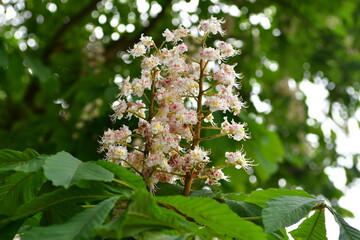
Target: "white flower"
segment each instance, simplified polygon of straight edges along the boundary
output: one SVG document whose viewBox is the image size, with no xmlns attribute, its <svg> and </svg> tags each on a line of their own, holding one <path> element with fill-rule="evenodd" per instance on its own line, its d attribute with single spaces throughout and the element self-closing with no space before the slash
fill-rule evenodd
<svg viewBox="0 0 360 240">
<path fill-rule="evenodd" d="M 149 48 L 154 45 L 154 40 L 153 42 L 152 37 L 148 36 L 144 36 L 142 33 L 140 40 L 140 43 Z"/>
<path fill-rule="evenodd" d="M 202 59 L 206 60 L 215 61 L 220 59 L 221 58 L 220 53 L 221 52 L 217 49 L 211 48 L 213 47 L 210 47 L 206 48 L 202 49 L 202 50 L 200 54 Z"/>
<path fill-rule="evenodd" d="M 169 42 L 173 41 L 175 37 L 173 33 L 168 29 L 166 29 L 162 35 L 165 37 L 167 42 Z"/>
<path fill-rule="evenodd" d="M 120 95 L 119 93 L 117 97 L 125 96 L 126 97 L 130 96 L 132 93 L 132 86 L 130 82 L 130 77 L 126 77 L 128 78 L 123 79 L 123 81 L 119 83 L 120 82 L 115 82 L 118 86 L 120 90 Z"/>
<path fill-rule="evenodd" d="M 246 133 L 244 128 L 245 124 L 241 124 L 237 123 L 233 120 L 232 120 L 231 124 L 227 121 L 227 117 L 224 117 L 224 121 L 221 125 L 221 133 L 224 133 L 233 138 L 234 140 L 239 141 L 243 139 L 249 138 L 249 137 Z"/>
<path fill-rule="evenodd" d="M 197 146 L 192 150 L 190 150 L 190 157 L 191 161 L 195 163 L 202 162 L 210 162 L 209 158 L 208 156 L 209 152 L 202 149 L 201 147 Z"/>
<path fill-rule="evenodd" d="M 140 43 L 134 44 L 134 46 L 132 49 L 128 50 L 129 53 L 134 57 L 138 57 L 146 54 L 147 51 L 146 46 Z"/>
<path fill-rule="evenodd" d="M 247 171 L 250 167 L 255 166 L 257 165 L 252 163 L 254 162 L 249 160 L 245 158 L 245 153 L 244 155 L 243 151 L 237 151 L 235 152 L 226 152 L 225 155 L 226 159 L 227 157 L 226 163 L 228 164 L 235 165 L 239 170 L 242 166 L 243 169 Z"/>
<path fill-rule="evenodd" d="M 209 106 L 211 112 L 219 111 L 226 111 L 228 108 L 228 103 L 222 98 L 218 96 L 209 96 L 211 97 L 207 97 L 205 101 L 205 105 Z"/>
<path fill-rule="evenodd" d="M 146 70 L 150 70 L 154 68 L 159 65 L 160 62 L 158 58 L 154 56 L 152 56 L 144 58 L 141 64 L 141 67 Z"/>
<path fill-rule="evenodd" d="M 122 117 L 123 119 L 123 114 L 126 112 L 127 108 L 127 104 L 125 100 L 117 100 L 119 101 L 115 101 L 111 106 L 112 110 L 114 110 L 114 114 L 112 115 L 111 116 L 111 120 L 114 122 L 117 118 L 119 121 Z"/>
<path fill-rule="evenodd" d="M 239 53 L 239 51 L 234 49 L 232 45 L 223 41 L 220 41 L 218 45 L 220 52 L 222 58 L 227 59 L 227 58 L 235 55 Z"/>
<path fill-rule="evenodd" d="M 221 27 L 221 23 L 222 25 L 225 21 L 221 19 L 219 20 L 211 16 L 211 18 L 206 20 L 201 20 L 200 23 L 199 29 L 205 32 L 210 32 L 214 34 L 221 33 L 219 34 L 224 35 L 225 32 L 224 31 Z"/>
</svg>

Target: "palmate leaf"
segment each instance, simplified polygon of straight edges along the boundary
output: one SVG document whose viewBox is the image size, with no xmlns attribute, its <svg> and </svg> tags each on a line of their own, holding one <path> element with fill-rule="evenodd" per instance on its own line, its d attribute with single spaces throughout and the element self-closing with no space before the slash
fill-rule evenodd
<svg viewBox="0 0 360 240">
<path fill-rule="evenodd" d="M 266 203 L 266 207 L 262 211 L 263 221 L 265 229 L 265 232 L 270 233 L 293 224 L 297 222 L 304 217 L 317 205 L 323 203 L 323 200 L 321 200 L 310 198 L 294 196 L 280 196 L 272 199 Z"/>
<path fill-rule="evenodd" d="M 197 225 L 188 221 L 183 217 L 167 209 L 160 208 L 151 196 L 149 192 L 143 190 L 137 191 L 126 211 L 120 218 L 103 226 L 98 229 L 99 234 L 104 237 L 120 238 L 133 236 L 147 231 L 166 230 L 175 230 L 179 235 L 187 233 L 195 233 L 199 232 Z"/>
<path fill-rule="evenodd" d="M 303 197 L 317 199 L 304 191 L 302 190 L 292 190 L 278 189 L 270 188 L 266 190 L 258 190 L 251 192 L 251 194 L 247 197 L 246 197 L 244 201 L 253 203 L 259 206 L 264 208 L 266 205 L 266 201 L 267 203 L 270 199 L 275 198 L 281 196 L 298 196 Z"/>
<path fill-rule="evenodd" d="M 108 182 L 113 180 L 114 174 L 100 166 L 96 165 L 97 164 L 83 162 L 77 159 L 68 153 L 63 151 L 56 154 L 45 159 L 44 169 L 44 173 L 47 178 L 52 181 L 55 186 L 62 186 L 68 188 L 72 185 L 82 180 L 95 180 Z"/>
<path fill-rule="evenodd" d="M 309 218 L 303 221 L 298 228 L 290 232 L 291 235 L 297 240 L 321 240 L 326 239 L 325 215 L 323 209 L 319 209 L 321 210 L 316 210 L 314 214 Z"/>
<path fill-rule="evenodd" d="M 41 186 L 45 180 L 42 172 L 32 172 L 28 173 L 20 172 L 16 172 L 6 178 L 4 182 L 0 186 L 0 215 L 5 215 L 9 216 L 13 214 L 19 206 L 26 202 L 30 201 L 35 197 Z"/>
<path fill-rule="evenodd" d="M 258 240 L 267 239 L 261 227 L 258 226 L 241 218 L 232 211 L 226 204 L 222 204 L 212 199 L 206 198 L 188 198 L 181 196 L 167 196 L 165 197 L 156 197 L 157 202 L 167 207 L 172 208 L 188 217 L 190 217 L 195 220 L 198 224 L 206 226 L 216 232 L 224 235 L 230 237 L 249 240 L 254 239 Z"/>
<path fill-rule="evenodd" d="M 339 225 L 340 227 L 340 231 L 339 240 L 356 240 L 360 239 L 360 231 L 351 226 L 344 220 L 342 216 L 335 211 L 335 210 L 330 207 L 328 207 L 329 210 L 333 215 L 336 221 Z"/>
<path fill-rule="evenodd" d="M 142 177 L 139 176 L 125 168 L 117 164 L 102 160 L 101 160 L 94 162 L 94 163 L 112 172 L 113 174 L 132 188 L 135 189 L 146 189 L 146 186 L 144 181 Z"/>
<path fill-rule="evenodd" d="M 89 201 L 100 200 L 118 195 L 104 189 L 101 184 L 93 184 L 93 188 L 85 189 L 74 186 L 68 189 L 60 188 L 52 192 L 44 194 L 35 198 L 35 199 L 20 206 L 11 217 L 0 221 L 0 233 L 1 231 L 1 227 L 10 222 L 27 217 L 34 214 L 54 207 L 55 206 L 69 202 L 80 202 Z M 127 192 L 126 195 L 120 196 L 124 199 L 128 199 Z"/>
<path fill-rule="evenodd" d="M 118 197 L 113 197 L 103 201 L 94 207 L 89 209 L 87 209 L 76 215 L 63 224 L 54 225 L 47 227 L 35 227 L 30 230 L 25 232 L 21 239 L 24 240 L 36 240 L 40 239 L 55 240 L 82 240 L 93 239 L 96 235 L 94 228 L 101 225 L 118 199 Z"/>
</svg>

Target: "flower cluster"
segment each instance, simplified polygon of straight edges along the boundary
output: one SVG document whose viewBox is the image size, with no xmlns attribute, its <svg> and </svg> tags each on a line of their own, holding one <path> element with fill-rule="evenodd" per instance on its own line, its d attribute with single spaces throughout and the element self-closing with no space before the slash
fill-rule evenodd
<svg viewBox="0 0 360 240">
<path fill-rule="evenodd" d="M 251 161 L 247 160 L 242 151 L 227 152 L 224 166 L 205 168 L 210 161 L 209 151 L 200 146 L 201 142 L 210 139 L 227 135 L 237 141 L 245 140 L 250 137 L 245 130 L 245 123 L 229 122 L 226 117 L 219 127 L 214 121 L 213 113 L 217 111 L 228 112 L 239 115 L 244 105 L 238 95 L 240 74 L 236 73 L 234 69 L 235 65 L 226 64 L 227 59 L 240 53 L 229 43 L 220 41 L 213 47 L 206 46 L 206 40 L 209 34 L 225 34 L 220 25 L 225 21 L 212 18 L 200 21 L 198 37 L 191 35 L 189 30 L 181 26 L 171 32 L 168 28 L 163 34 L 165 40 L 158 48 L 150 36 L 142 36 L 140 40 L 129 52 L 133 57 L 142 57 L 140 78 L 131 79 L 127 78 L 118 83 L 119 91 L 118 99 L 110 106 L 115 111 L 111 117 L 113 121 L 125 118 L 129 119 L 136 118 L 138 128 L 131 130 L 125 125 L 116 130 L 108 129 L 102 137 L 100 151 L 105 152 L 107 160 L 132 168 L 145 179 L 149 187 L 153 188 L 157 182 L 173 182 L 178 181 L 185 185 L 184 195 L 188 195 L 193 179 L 204 178 L 208 184 L 219 184 L 219 180 L 229 180 L 222 171 L 223 167 L 232 166 L 242 167 L 246 170 L 253 165 Z M 184 42 L 185 37 L 192 39 L 199 44 L 199 50 L 195 52 L 189 52 L 189 46 Z M 211 137 L 204 138 L 201 134 L 204 129 L 212 129 L 219 132 Z"/>
</svg>

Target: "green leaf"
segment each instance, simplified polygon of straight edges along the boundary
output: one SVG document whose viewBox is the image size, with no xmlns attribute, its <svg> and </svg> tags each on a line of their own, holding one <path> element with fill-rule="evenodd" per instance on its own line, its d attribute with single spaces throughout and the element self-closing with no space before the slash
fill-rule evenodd
<svg viewBox="0 0 360 240">
<path fill-rule="evenodd" d="M 323 200 L 296 196 L 281 196 L 273 199 L 266 203 L 266 207 L 262 211 L 263 221 L 265 229 L 265 232 L 270 233 L 293 224 L 297 222 L 304 217 L 317 205 L 323 203 Z"/>
<path fill-rule="evenodd" d="M 113 197 L 103 201 L 94 207 L 89 209 L 87 209 L 71 218 L 69 221 L 63 224 L 48 226 L 50 227 L 35 227 L 28 231 L 26 231 L 22 237 L 23 240 L 36 240 L 40 239 L 55 240 L 80 240 L 93 239 L 96 235 L 94 228 L 101 225 L 105 220 L 110 211 L 115 204 L 118 198 L 117 197 Z"/>
<path fill-rule="evenodd" d="M 314 214 L 309 218 L 303 221 L 300 226 L 296 229 L 290 232 L 294 239 L 299 240 L 321 240 L 326 239 L 325 215 L 323 209 L 319 210 L 316 210 Z"/>
<path fill-rule="evenodd" d="M 180 212 L 186 216 L 194 219 L 198 224 L 207 226 L 208 227 L 215 232 L 231 237 L 250 240 L 254 239 L 258 240 L 267 238 L 260 227 L 251 222 L 244 220 L 235 214 L 226 204 L 222 204 L 210 198 L 188 198 L 181 196 L 168 196 L 166 197 L 156 197 L 157 202 L 167 207 L 176 209 L 176 211 Z"/>
<path fill-rule="evenodd" d="M 31 201 L 26 203 L 19 207 L 15 213 L 10 217 L 2 221 L 0 221 L 0 225 L 4 225 L 9 222 L 12 221 L 27 217 L 34 214 L 54 207 L 55 206 L 68 202 L 80 202 L 98 200 L 115 196 L 115 194 L 108 191 L 99 183 L 94 183 L 92 187 L 88 189 L 84 189 L 74 186 L 68 189 L 60 188 L 52 192 L 41 195 L 37 197 Z M 128 199 L 128 196 L 124 195 L 121 197 L 124 199 Z"/>
<path fill-rule="evenodd" d="M 273 198 L 281 196 L 297 196 L 311 198 L 317 199 L 304 191 L 302 190 L 292 190 L 278 189 L 270 188 L 266 190 L 258 190 L 251 192 L 251 193 L 244 201 L 253 203 L 259 206 L 264 208 L 266 206 L 266 202 Z"/>
<path fill-rule="evenodd" d="M 42 172 L 29 172 L 31 173 L 16 172 L 5 179 L 4 183 L 0 184 L 0 215 L 6 215 L 8 216 L 13 214 L 21 204 L 31 201 L 35 197 L 41 186 L 45 180 Z"/>
<path fill-rule="evenodd" d="M 328 208 L 329 210 L 333 215 L 336 221 L 339 225 L 340 227 L 340 231 L 339 240 L 356 240 L 360 239 L 360 231 L 349 225 L 343 218 L 343 217 L 339 214 L 333 209 L 329 207 Z"/>
<path fill-rule="evenodd" d="M 224 200 L 227 199 L 233 200 L 236 201 L 244 201 L 248 196 L 244 193 L 225 193 L 227 194 L 223 194 L 222 197 Z"/>
<path fill-rule="evenodd" d="M 175 195 L 179 195 L 183 193 L 184 189 L 184 187 L 176 184 L 164 183 L 159 183 L 155 186 L 157 186 L 157 189 L 155 193 L 156 196 L 164 196 Z"/>
<path fill-rule="evenodd" d="M 52 181 L 55 186 L 62 186 L 68 188 L 72 185 L 82 180 L 95 180 L 109 182 L 113 180 L 114 176 L 111 172 L 96 164 L 83 162 L 74 157 L 68 153 L 63 151 L 56 154 L 45 159 L 45 163 L 43 167 L 45 175 L 48 179 Z"/>
<path fill-rule="evenodd" d="M 39 156 L 24 163 L 19 165 L 14 166 L 12 169 L 16 171 L 27 172 L 33 172 L 37 171 L 42 170 L 42 168 L 45 162 L 45 157 L 41 156 Z"/>
<path fill-rule="evenodd" d="M 0 240 L 13 240 L 14 238 L 14 237 L 24 222 L 24 220 L 22 219 L 11 223 L 10 225 L 9 223 L 5 229 L 1 229 Z"/>
<path fill-rule="evenodd" d="M 38 226 L 48 226 L 54 224 L 63 224 L 76 214 L 84 210 L 80 205 L 75 202 L 66 202 L 63 204 L 59 204 L 41 212 L 41 218 L 40 218 Z"/>
<path fill-rule="evenodd" d="M 115 174 L 115 176 L 119 178 L 121 181 L 125 182 L 134 189 L 146 189 L 146 186 L 144 181 L 142 177 L 139 176 L 125 168 L 117 164 L 106 161 L 100 160 L 93 163 L 99 165 Z"/>
<path fill-rule="evenodd" d="M 260 217 L 261 215 L 262 208 L 255 204 L 247 202 L 237 201 L 226 199 L 225 198 L 225 203 L 229 206 L 231 210 L 241 217 Z M 258 222 L 261 224 L 261 221 Z"/>
<path fill-rule="evenodd" d="M 33 150 L 29 149 L 27 149 L 23 152 L 12 150 L 6 149 L 2 149 L 4 150 L 0 150 L 0 171 L 16 170 L 14 168 L 19 165 L 25 163 L 31 159 L 35 158 L 38 154 Z"/>
<path fill-rule="evenodd" d="M 196 235 L 193 233 L 189 233 L 182 235 L 177 235 L 175 236 L 167 234 L 165 231 L 149 231 L 142 233 L 137 236 L 136 239 L 143 240 L 150 240 L 148 239 L 155 240 L 190 240 L 195 239 Z"/>
<path fill-rule="evenodd" d="M 183 217 L 167 209 L 159 208 L 154 200 L 149 193 L 143 190 L 144 191 L 137 191 L 133 199 L 129 205 L 125 213 L 118 219 L 98 228 L 98 232 L 104 237 L 120 238 L 133 236 L 146 231 L 157 230 L 166 230 L 164 229 L 176 230 L 180 235 L 189 232 L 199 232 L 198 227 L 196 224 L 189 222 Z"/>
</svg>

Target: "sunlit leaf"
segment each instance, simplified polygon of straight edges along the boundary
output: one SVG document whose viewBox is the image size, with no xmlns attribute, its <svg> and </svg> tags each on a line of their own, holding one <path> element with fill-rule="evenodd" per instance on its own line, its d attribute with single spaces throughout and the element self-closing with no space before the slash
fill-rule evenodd
<svg viewBox="0 0 360 240">
<path fill-rule="evenodd" d="M 169 196 L 165 197 L 157 197 L 156 201 L 162 205 L 168 206 L 173 208 L 185 215 L 194 219 L 197 223 L 208 227 L 218 233 L 241 239 L 266 239 L 266 236 L 260 227 L 251 222 L 244 220 L 235 214 L 226 204 L 222 204 L 212 199 L 206 198 L 188 198 L 181 196 Z"/>
<path fill-rule="evenodd" d="M 273 198 L 275 198 L 281 196 L 297 196 L 311 198 L 316 198 L 314 197 L 302 190 L 290 190 L 282 189 L 268 188 L 270 189 L 262 190 L 258 190 L 251 192 L 249 196 L 244 199 L 244 201 L 253 203 L 258 205 L 259 206 L 264 208 L 266 206 L 266 202 Z"/>
<path fill-rule="evenodd" d="M 325 217 L 324 210 L 316 210 L 314 214 L 310 217 L 302 222 L 298 228 L 290 232 L 294 239 L 299 240 L 321 240 L 326 239 Z"/>
<path fill-rule="evenodd" d="M 360 231 L 351 226 L 345 221 L 341 215 L 337 213 L 334 209 L 330 208 L 328 208 L 333 215 L 336 221 L 339 225 L 340 227 L 340 231 L 339 240 L 356 240 L 360 239 Z"/>
</svg>

